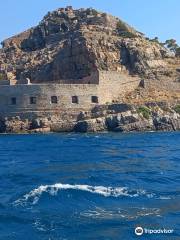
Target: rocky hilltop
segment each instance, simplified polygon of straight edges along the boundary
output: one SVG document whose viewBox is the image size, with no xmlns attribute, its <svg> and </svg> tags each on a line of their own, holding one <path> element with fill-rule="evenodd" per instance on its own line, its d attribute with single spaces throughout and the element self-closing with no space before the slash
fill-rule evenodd
<svg viewBox="0 0 180 240">
<path fill-rule="evenodd" d="M 110 70 L 121 71 L 125 69 L 131 74 L 138 74 L 142 76 L 142 79 L 146 78 L 151 79 L 159 79 L 171 77 L 172 81 L 178 81 L 180 76 L 179 69 L 175 69 L 179 65 L 179 60 L 175 58 L 174 54 L 156 42 L 148 40 L 143 34 L 137 31 L 119 19 L 105 13 L 101 13 L 91 8 L 85 9 L 73 10 L 71 6 L 66 8 L 61 8 L 53 12 L 49 12 L 37 26 L 2 42 L 3 47 L 0 51 L 0 74 L 7 78 L 14 78 L 18 80 L 22 78 L 30 78 L 32 82 L 55 81 L 62 80 L 77 79 L 77 80 L 89 75 L 93 71 L 98 70 Z"/>
<path fill-rule="evenodd" d="M 71 7 L 56 9 L 58 10 L 48 13 L 38 25 L 20 34 L 3 41 L 0 51 L 0 80 L 7 79 L 21 81 L 29 77 L 32 83 L 54 82 L 61 83 L 81 83 L 82 79 L 99 70 L 108 71 L 124 72 L 129 75 L 136 75 L 141 78 L 141 82 L 138 88 L 133 92 L 120 96 L 117 100 L 117 104 L 122 103 L 130 104 L 137 114 L 140 105 L 147 105 L 152 102 L 159 110 L 159 102 L 165 104 L 169 104 L 166 110 L 170 108 L 171 118 L 170 122 L 171 129 L 178 129 L 178 123 L 172 124 L 174 117 L 178 121 L 179 117 L 178 112 L 173 109 L 179 109 L 180 85 L 180 58 L 156 41 L 151 40 L 145 37 L 144 34 L 139 32 L 121 20 L 108 14 L 97 11 L 91 8 L 75 10 Z M 108 124 L 105 116 L 102 111 L 97 110 L 97 114 L 89 113 L 88 117 L 77 119 L 81 123 L 80 127 L 75 127 L 82 132 L 82 123 L 87 127 L 92 118 L 95 123 L 97 118 L 103 117 L 104 124 L 102 129 L 113 129 Z M 11 129 L 8 131 L 13 131 L 13 126 L 24 129 L 32 129 L 33 123 L 22 122 L 17 118 L 9 122 L 7 119 L 1 123 L 2 128 Z M 157 124 L 152 121 L 158 122 L 152 117 L 157 115 L 158 110 L 154 115 L 152 108 L 150 108 L 151 123 L 149 123 L 147 129 L 156 129 Z M 120 114 L 123 110 L 113 112 L 106 109 L 105 112 L 106 116 L 110 114 Z M 141 113 L 138 117 L 130 119 L 134 122 L 138 122 L 144 117 Z M 38 129 L 46 125 L 40 124 L 41 120 L 37 120 L 35 125 Z M 168 125 L 167 110 L 164 115 L 160 106 L 162 118 L 165 114 L 167 116 L 164 120 Z M 119 120 L 116 121 L 117 127 L 124 122 Z M 75 129 L 73 123 L 69 129 Z M 47 126 L 53 126 L 50 121 Z M 68 129 L 63 124 L 62 129 Z M 112 108 L 108 104 L 105 108 Z M 128 124 L 132 122 L 129 120 Z"/>
</svg>

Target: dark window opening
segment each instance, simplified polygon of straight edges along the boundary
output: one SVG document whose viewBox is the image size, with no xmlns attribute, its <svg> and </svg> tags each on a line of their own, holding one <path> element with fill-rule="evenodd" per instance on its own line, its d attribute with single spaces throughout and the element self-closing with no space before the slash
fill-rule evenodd
<svg viewBox="0 0 180 240">
<path fill-rule="evenodd" d="M 16 99 L 17 98 L 13 97 L 11 99 L 11 105 L 16 105 Z"/>
<path fill-rule="evenodd" d="M 51 96 L 51 103 L 53 104 L 57 104 L 58 103 L 58 99 L 57 96 Z"/>
<path fill-rule="evenodd" d="M 72 103 L 74 103 L 78 104 L 79 103 L 78 98 L 77 96 L 72 96 Z"/>
<path fill-rule="evenodd" d="M 91 98 L 91 102 L 94 103 L 98 103 L 99 101 L 98 102 L 98 97 L 96 96 L 92 96 Z"/>
<path fill-rule="evenodd" d="M 30 97 L 30 104 L 36 104 L 36 97 Z"/>
</svg>

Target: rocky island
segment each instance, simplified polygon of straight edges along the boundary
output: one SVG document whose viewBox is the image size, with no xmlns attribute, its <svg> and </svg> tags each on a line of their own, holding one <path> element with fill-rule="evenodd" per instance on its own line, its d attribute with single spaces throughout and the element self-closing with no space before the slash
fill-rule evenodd
<svg viewBox="0 0 180 240">
<path fill-rule="evenodd" d="M 3 41 L 0 51 L 0 133 L 47 132 L 67 132 L 74 131 L 78 132 L 113 131 L 119 132 L 138 131 L 152 131 L 156 130 L 173 131 L 180 129 L 180 53 L 171 51 L 158 41 L 146 38 L 144 34 L 136 30 L 121 20 L 106 13 L 99 12 L 92 8 L 75 10 L 71 6 L 48 13 L 38 25 L 22 33 Z"/>
</svg>

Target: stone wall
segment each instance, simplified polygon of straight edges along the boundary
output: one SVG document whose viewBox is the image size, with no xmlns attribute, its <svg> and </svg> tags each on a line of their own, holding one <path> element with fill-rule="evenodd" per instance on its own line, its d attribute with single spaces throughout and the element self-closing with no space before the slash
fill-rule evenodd
<svg viewBox="0 0 180 240">
<path fill-rule="evenodd" d="M 27 84 L 5 85 L 0 85 L 0 116 L 2 117 L 19 116 L 29 118 L 33 118 L 35 114 L 35 116 L 47 116 L 56 115 L 60 116 L 65 114 L 70 116 L 71 114 L 77 117 L 80 111 L 87 111 L 91 109 L 98 104 L 104 104 L 109 103 L 121 97 L 125 93 L 133 90 L 139 85 L 140 79 L 136 77 L 129 76 L 124 73 L 112 72 L 108 72 L 104 71 L 95 74 L 94 79 L 100 84 L 59 84 L 55 83 L 39 84 Z M 51 97 L 56 95 L 57 99 L 57 103 L 51 103 Z M 72 97 L 77 95 L 78 99 L 78 103 L 72 103 Z M 92 103 L 92 96 L 96 96 L 98 101 L 97 103 Z M 36 103 L 32 104 L 30 101 L 30 98 L 36 98 Z M 12 98 L 15 98 L 16 103 L 12 104 Z"/>
<path fill-rule="evenodd" d="M 79 109 L 84 109 L 93 107 L 96 104 L 91 102 L 91 96 L 98 96 L 98 85 L 88 84 L 78 84 L 80 85 L 74 84 L 33 84 L 27 85 L 0 86 L 0 116 L 18 116 L 23 114 L 29 116 L 36 112 L 47 113 L 54 112 L 60 112 L 70 108 L 70 112 L 74 110 L 79 111 Z M 51 96 L 57 96 L 58 102 L 59 103 L 55 104 L 51 103 Z M 78 104 L 72 102 L 72 96 L 78 96 Z M 30 97 L 36 97 L 36 104 L 30 104 Z M 12 98 L 16 98 L 16 103 L 14 106 L 12 103 Z"/>
<path fill-rule="evenodd" d="M 106 103 L 108 102 L 109 103 L 113 101 L 114 100 L 120 99 L 125 93 L 130 92 L 136 89 L 139 85 L 141 80 L 139 77 L 135 76 L 131 76 L 129 75 L 125 72 L 105 71 L 100 71 L 99 74 L 99 96 L 100 102 Z"/>
</svg>

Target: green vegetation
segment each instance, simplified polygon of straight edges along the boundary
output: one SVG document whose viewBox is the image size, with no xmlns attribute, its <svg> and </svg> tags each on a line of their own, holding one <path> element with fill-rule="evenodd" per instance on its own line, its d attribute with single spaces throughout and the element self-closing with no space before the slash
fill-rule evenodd
<svg viewBox="0 0 180 240">
<path fill-rule="evenodd" d="M 121 36 L 125 38 L 134 38 L 137 36 L 131 32 L 121 32 L 120 35 Z"/>
<path fill-rule="evenodd" d="M 150 39 L 150 41 L 158 43 L 160 43 L 158 37 L 154 37 L 156 38 Z"/>
<path fill-rule="evenodd" d="M 177 57 L 178 56 L 179 58 L 180 54 L 180 47 L 177 43 L 175 39 L 170 39 L 165 41 L 165 43 L 159 41 L 158 37 L 156 37 L 152 39 L 146 38 L 146 40 L 148 40 L 152 42 L 154 42 L 160 44 L 160 45 L 165 47 L 170 50 L 170 51 L 175 53 Z"/>
<path fill-rule="evenodd" d="M 179 48 L 178 44 L 177 44 L 175 39 L 169 39 L 171 40 L 166 40 L 166 42 L 164 44 L 169 50 L 175 53 L 177 52 L 175 51 Z"/>
<path fill-rule="evenodd" d="M 137 36 L 135 34 L 130 31 L 129 30 L 129 29 L 125 23 L 119 20 L 117 23 L 117 29 L 120 36 L 126 38 L 134 38 Z"/>
<path fill-rule="evenodd" d="M 94 9 L 92 9 L 91 13 L 93 14 L 91 15 L 97 16 L 98 14 L 98 12 Z"/>
<path fill-rule="evenodd" d="M 165 43 L 162 44 L 171 51 L 175 53 L 175 55 L 179 57 L 180 55 L 180 47 L 177 43 L 175 39 L 169 39 L 168 41 L 167 39 Z"/>
<path fill-rule="evenodd" d="M 102 17 L 107 17 L 107 14 L 106 13 L 102 13 Z"/>
<path fill-rule="evenodd" d="M 120 31 L 125 32 L 129 32 L 129 30 L 125 23 L 119 20 L 117 23 L 117 30 Z"/>
<path fill-rule="evenodd" d="M 176 105 L 174 108 L 175 111 L 179 114 L 180 114 L 180 105 Z"/>
<path fill-rule="evenodd" d="M 138 113 L 143 115 L 144 118 L 149 119 L 151 114 L 151 113 L 150 109 L 144 106 L 142 106 L 138 108 L 137 111 Z"/>
<path fill-rule="evenodd" d="M 162 46 L 164 46 L 164 43 L 160 42 L 158 37 L 156 37 L 152 39 L 146 39 L 152 42 L 154 42 Z"/>
<path fill-rule="evenodd" d="M 87 11 L 87 15 L 91 15 L 96 16 L 98 15 L 98 11 L 94 10 L 96 9 L 88 8 Z"/>
<path fill-rule="evenodd" d="M 159 45 L 164 46 L 164 43 L 160 42 L 158 37 L 156 37 L 152 39 L 149 40 L 152 42 L 158 43 Z"/>
<path fill-rule="evenodd" d="M 176 50 L 176 56 L 179 57 L 180 57 L 180 48 L 179 46 Z"/>
<path fill-rule="evenodd" d="M 0 80 L 5 80 L 6 78 L 5 74 L 1 73 L 0 74 Z"/>
</svg>

